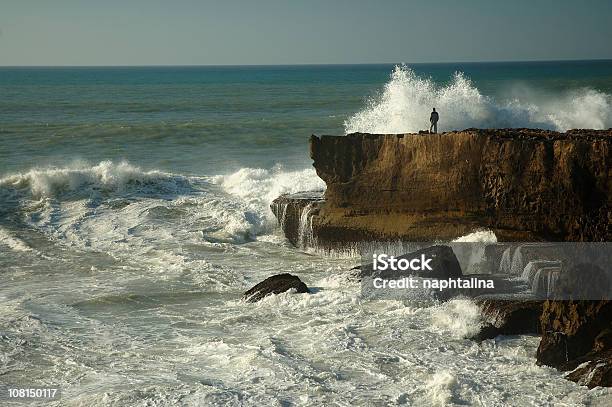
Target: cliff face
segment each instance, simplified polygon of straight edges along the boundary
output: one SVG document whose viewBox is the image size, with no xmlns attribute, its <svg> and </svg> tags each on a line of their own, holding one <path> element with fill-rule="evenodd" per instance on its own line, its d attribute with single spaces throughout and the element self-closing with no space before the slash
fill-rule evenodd
<svg viewBox="0 0 612 407">
<path fill-rule="evenodd" d="M 314 245 L 320 248 L 358 247 L 359 243 L 378 240 L 404 240 L 418 242 L 450 240 L 482 228 L 492 229 L 500 241 L 612 241 L 612 195 L 610 191 L 612 172 L 610 149 L 612 131 L 577 130 L 564 133 L 528 129 L 488 130 L 471 129 L 460 132 L 433 134 L 321 136 L 311 138 L 311 154 L 317 174 L 328 184 L 323 199 L 301 194 L 280 197 L 271 205 L 287 237 L 298 246 Z M 478 302 L 489 323 L 476 338 L 483 339 L 501 334 L 542 333 L 537 362 L 570 371 L 568 378 L 589 387 L 612 385 L 612 304 L 609 300 L 591 301 L 538 300 L 522 301 L 520 296 L 513 300 L 507 297 Z M 528 278 L 535 299 L 540 294 L 534 288 L 541 277 L 568 291 L 568 287 L 577 288 L 583 298 L 609 298 L 609 294 L 581 293 L 588 289 L 604 290 L 608 280 L 594 278 L 597 267 L 590 269 L 569 267 L 571 251 L 557 249 L 547 244 L 495 244 L 485 247 L 486 259 L 492 271 Z"/>
<path fill-rule="evenodd" d="M 612 220 L 610 185 L 612 174 L 610 151 L 612 131 L 581 130 L 562 133 L 538 130 L 507 130 L 469 130 L 439 134 L 374 135 L 357 133 L 346 136 L 312 136 L 310 142 L 311 154 L 317 174 L 326 182 L 325 202 L 312 221 L 313 233 L 320 242 L 345 242 L 375 239 L 402 239 L 416 241 L 428 241 L 454 238 L 481 228 L 491 228 L 500 240 L 611 241 L 610 224 Z"/>
<path fill-rule="evenodd" d="M 545 301 L 540 319 L 542 336 L 537 353 L 537 363 L 555 367 L 563 371 L 571 371 L 566 378 L 591 388 L 597 386 L 612 386 L 612 301 L 603 300 L 601 301 Z"/>
</svg>

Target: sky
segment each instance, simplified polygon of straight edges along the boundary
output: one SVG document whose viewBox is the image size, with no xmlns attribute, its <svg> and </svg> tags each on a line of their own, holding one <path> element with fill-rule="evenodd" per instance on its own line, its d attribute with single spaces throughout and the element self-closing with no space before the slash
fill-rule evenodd
<svg viewBox="0 0 612 407">
<path fill-rule="evenodd" d="M 612 0 L 504 0 L 435 0 L 171 0 L 0 0 L 0 66 L 44 65 L 48 66 L 103 65 L 228 65 L 390 63 L 587 59 L 612 59 Z"/>
</svg>

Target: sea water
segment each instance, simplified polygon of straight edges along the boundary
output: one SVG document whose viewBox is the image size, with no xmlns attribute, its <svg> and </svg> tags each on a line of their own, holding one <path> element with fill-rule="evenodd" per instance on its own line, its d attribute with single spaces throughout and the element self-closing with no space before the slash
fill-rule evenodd
<svg viewBox="0 0 612 407">
<path fill-rule="evenodd" d="M 0 68 L 0 384 L 62 387 L 62 399 L 50 405 L 389 405 L 606 405 L 612 396 L 608 389 L 588 389 L 566 380 L 557 370 L 534 365 L 538 336 L 512 336 L 476 343 L 465 339 L 479 330 L 479 310 L 469 299 L 420 305 L 396 301 L 365 301 L 348 270 L 360 261 L 350 256 L 330 256 L 294 248 L 282 236 L 268 205 L 282 193 L 326 188 L 315 173 L 308 155 L 309 134 L 343 134 L 355 131 L 391 133 L 427 130 L 430 109 L 435 106 L 440 114 L 439 131 L 477 127 L 536 127 L 557 130 L 612 127 L 612 61 L 578 61 L 572 62 L 520 63 L 253 67 Z M 240 300 L 241 293 L 267 276 L 283 272 L 295 273 L 313 289 L 312 295 L 280 294 L 251 305 Z M 461 239 L 494 241 L 496 237 L 486 230 Z"/>
</svg>

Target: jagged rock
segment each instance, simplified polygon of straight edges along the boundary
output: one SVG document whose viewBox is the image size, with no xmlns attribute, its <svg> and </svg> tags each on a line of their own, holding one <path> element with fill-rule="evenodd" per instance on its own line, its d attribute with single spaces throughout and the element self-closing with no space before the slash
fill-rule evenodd
<svg viewBox="0 0 612 407">
<path fill-rule="evenodd" d="M 278 221 L 280 227 L 286 237 L 294 246 L 303 248 L 314 245 L 314 238 L 312 230 L 312 217 L 318 213 L 318 208 L 323 202 L 323 191 L 305 191 L 292 194 L 285 194 L 275 199 L 270 206 Z"/>
<path fill-rule="evenodd" d="M 474 300 L 481 309 L 484 322 L 480 332 L 471 339 L 479 341 L 487 339 L 491 339 L 499 335 L 540 334 L 540 318 L 543 308 L 543 301 L 514 299 L 516 300 L 502 299 L 492 299 L 487 298 Z"/>
<path fill-rule="evenodd" d="M 256 302 L 271 294 L 279 294 L 294 289 L 298 293 L 310 293 L 310 291 L 306 285 L 297 276 L 286 273 L 282 274 L 276 275 L 267 278 L 250 289 L 243 294 L 243 299 L 248 302 Z"/>
<path fill-rule="evenodd" d="M 562 370 L 569 371 L 566 377 L 571 380 L 591 388 L 598 386 L 607 387 L 612 387 L 612 327 L 602 331 L 594 340 L 593 350 L 585 355 L 575 359 L 562 366 Z"/>
<path fill-rule="evenodd" d="M 612 350 L 607 350 L 609 351 L 598 353 L 591 353 L 576 359 L 574 361 L 578 366 L 567 374 L 566 378 L 585 386 L 591 388 L 599 386 L 606 387 L 612 387 Z"/>
<path fill-rule="evenodd" d="M 540 130 L 516 129 L 470 130 L 437 134 L 374 135 L 357 133 L 344 136 L 313 136 L 309 144 L 317 173 L 327 184 L 325 199 L 311 225 L 319 245 L 339 245 L 368 240 L 440 241 L 449 240 L 482 228 L 492 229 L 500 241 L 612 241 L 612 232 L 608 226 L 612 215 L 610 204 L 610 144 L 612 140 L 612 130 L 575 130 L 562 133 Z"/>
<path fill-rule="evenodd" d="M 540 321 L 543 335 L 537 351 L 537 364 L 555 367 L 564 370 L 570 369 L 572 361 L 586 355 L 590 352 L 599 352 L 602 347 L 601 343 L 608 343 L 601 340 L 595 341 L 598 336 L 608 329 L 612 328 L 612 301 L 607 300 L 595 301 L 549 301 L 544 302 L 543 312 Z"/>
</svg>

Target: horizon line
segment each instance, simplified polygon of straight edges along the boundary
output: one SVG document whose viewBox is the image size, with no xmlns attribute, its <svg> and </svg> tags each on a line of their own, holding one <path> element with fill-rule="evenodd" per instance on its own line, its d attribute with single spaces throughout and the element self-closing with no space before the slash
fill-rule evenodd
<svg viewBox="0 0 612 407">
<path fill-rule="evenodd" d="M 2 65 L 0 63 L 0 68 L 119 68 L 174 67 L 264 67 L 317 66 L 353 66 L 398 65 L 404 64 L 409 65 L 423 65 L 466 64 L 484 64 L 507 63 L 524 63 L 529 62 L 533 63 L 576 62 L 603 62 L 612 61 L 612 58 L 594 58 L 586 59 L 578 58 L 576 59 L 539 59 L 516 60 L 464 61 L 421 62 L 380 62 L 358 63 L 288 63 L 284 64 L 280 63 L 276 64 L 141 64 L 96 65 Z"/>
</svg>

